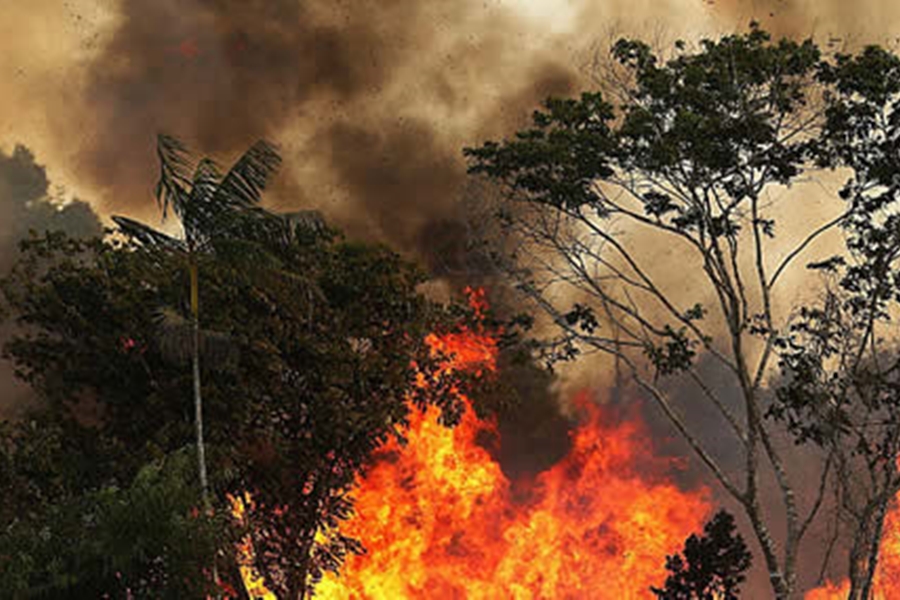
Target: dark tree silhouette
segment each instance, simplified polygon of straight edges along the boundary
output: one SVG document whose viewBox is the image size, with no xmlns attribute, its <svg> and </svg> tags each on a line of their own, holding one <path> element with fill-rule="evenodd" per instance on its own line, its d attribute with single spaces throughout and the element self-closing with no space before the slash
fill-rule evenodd
<svg viewBox="0 0 900 600">
<path fill-rule="evenodd" d="M 423 338 L 442 324 L 449 326 L 459 317 L 417 294 L 422 272 L 386 247 L 346 241 L 328 226 L 310 227 L 309 219 L 300 214 L 288 220 L 290 243 L 272 239 L 258 219 L 244 225 L 239 241 L 246 251 L 258 246 L 273 258 L 267 268 L 205 252 L 197 256 L 204 324 L 199 343 L 205 373 L 218 363 L 214 345 L 206 343 L 205 332 L 227 337 L 229 357 L 203 383 L 210 498 L 217 513 L 214 519 L 189 518 L 201 504 L 192 461 L 196 461 L 193 410 L 185 401 L 193 388 L 191 324 L 181 324 L 182 358 L 172 361 L 166 337 L 160 335 L 159 306 L 190 308 L 190 278 L 181 255 L 119 237 L 85 244 L 55 234 L 25 242 L 20 262 L 0 285 L 2 305 L 20 332 L 4 346 L 19 376 L 34 389 L 43 406 L 18 423 L 0 427 L 0 589 L 18 597 L 123 597 L 127 586 L 138 597 L 200 598 L 215 592 L 201 573 L 215 550 L 222 577 L 236 588 L 234 545 L 222 535 L 252 536 L 258 569 L 278 598 L 297 598 L 309 593 L 324 571 L 336 571 L 347 553 L 361 551 L 360 541 L 344 536 L 339 525 L 352 511 L 351 487 L 380 441 L 399 433 L 407 418 L 414 363 L 425 369 L 433 360 Z M 253 502 L 242 530 L 233 532 L 224 496 L 251 493 Z M 441 398 L 439 390 L 416 401 L 437 403 L 449 417 L 460 412 L 453 398 Z M 146 580 L 146 595 L 135 591 Z"/>
<path fill-rule="evenodd" d="M 736 600 L 739 596 L 739 586 L 745 579 L 745 573 L 751 565 L 752 557 L 742 537 L 737 534 L 733 516 L 722 509 L 704 526 L 704 534 L 700 536 L 693 534 L 686 540 L 683 553 L 666 557 L 666 568 L 670 573 L 663 588 L 650 588 L 659 600 Z"/>
<path fill-rule="evenodd" d="M 834 536 L 846 525 L 850 540 L 848 574 L 851 600 L 871 598 L 887 510 L 900 488 L 900 472 L 896 460 L 900 447 L 900 377 L 895 316 L 900 305 L 900 184 L 900 57 L 874 45 L 853 56 L 837 55 L 834 65 L 823 65 L 820 78 L 833 88 L 821 136 L 817 138 L 816 156 L 823 165 L 844 167 L 849 176 L 839 193 L 850 213 L 841 225 L 846 246 L 845 252 L 807 266 L 820 272 L 826 284 L 819 299 L 800 308 L 777 346 L 783 378 L 767 415 L 786 425 L 798 444 L 814 444 L 826 452 L 833 469 L 838 508 Z"/>
<path fill-rule="evenodd" d="M 773 597 L 786 600 L 796 592 L 796 564 L 800 546 L 821 503 L 800 496 L 796 474 L 773 438 L 775 424 L 764 422 L 765 378 L 774 361 L 775 332 L 788 320 L 778 301 L 786 292 L 784 275 L 816 237 L 838 225 L 844 215 L 799 232 L 798 243 L 787 249 L 776 235 L 782 215 L 768 196 L 814 167 L 808 147 L 822 121 L 816 74 L 822 56 L 814 42 L 774 41 L 755 24 L 747 32 L 703 41 L 695 51 L 680 43 L 667 61 L 640 40 L 619 40 L 610 51 L 621 77 L 608 79 L 614 93 L 586 92 L 574 99 L 551 98 L 533 115 L 532 126 L 507 139 L 464 150 L 472 173 L 486 176 L 502 193 L 493 212 L 499 216 L 492 247 L 498 268 L 511 275 L 519 290 L 555 325 L 537 344 L 538 352 L 550 361 L 575 359 L 582 352 L 608 357 L 652 401 L 746 515 L 771 581 Z M 692 380 L 700 403 L 718 414 L 730 440 L 727 451 L 707 441 L 668 384 L 675 373 Z M 709 357 L 740 391 L 736 398 L 724 397 L 697 368 L 698 355 Z M 780 504 L 777 513 L 762 511 L 760 480 L 768 469 L 775 473 Z M 727 468 L 723 461 L 736 451 L 741 455 L 738 469 Z M 665 261 L 665 248 L 678 258 L 678 263 Z"/>
</svg>

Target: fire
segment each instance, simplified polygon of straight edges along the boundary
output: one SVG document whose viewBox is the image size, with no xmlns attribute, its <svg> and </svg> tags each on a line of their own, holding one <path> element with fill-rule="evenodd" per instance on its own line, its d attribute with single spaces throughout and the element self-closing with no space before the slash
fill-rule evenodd
<svg viewBox="0 0 900 600">
<path fill-rule="evenodd" d="M 346 532 L 363 540 L 369 553 L 349 559 L 340 576 L 326 579 L 317 589 L 317 597 L 338 599 L 469 598 L 647 598 L 649 586 L 664 580 L 664 556 L 678 550 L 689 533 L 700 530 L 710 507 L 705 489 L 689 493 L 644 472 L 669 466 L 653 456 L 643 427 L 636 419 L 616 424 L 603 410 L 592 408 L 585 423 L 574 432 L 572 452 L 561 462 L 537 476 L 527 495 L 505 478 L 498 464 L 476 440 L 495 432 L 490 424 L 477 419 L 470 408 L 454 430 L 438 425 L 436 408 L 414 413 L 405 449 L 392 441 L 379 450 L 380 461 L 362 482 L 357 496 L 357 515 L 343 527 Z"/>
<path fill-rule="evenodd" d="M 890 600 L 897 597 L 900 586 L 900 506 L 897 502 L 900 497 L 895 497 L 894 504 L 886 516 L 874 582 L 874 600 Z M 810 591 L 804 596 L 804 600 L 843 600 L 847 597 L 850 590 L 850 582 L 846 580 L 840 583 L 827 582 L 825 585 Z"/>
<path fill-rule="evenodd" d="M 359 483 L 355 517 L 342 526 L 345 532 L 363 541 L 368 554 L 350 557 L 339 576 L 329 576 L 316 588 L 316 596 L 325 599 L 482 598 L 607 598 L 619 600 L 648 597 L 649 586 L 664 581 L 664 556 L 679 550 L 688 534 L 700 530 L 711 506 L 705 488 L 685 493 L 660 475 L 671 467 L 670 461 L 655 457 L 648 433 L 636 417 L 622 421 L 583 398 L 578 402 L 587 418 L 572 434 L 572 451 L 558 464 L 527 482 L 510 482 L 482 442 L 498 436 L 492 423 L 477 419 L 467 398 L 461 424 L 451 429 L 438 424 L 438 409 L 413 410 L 405 446 L 392 439 L 378 451 L 376 464 Z M 440 369 L 494 370 L 496 363 L 496 338 L 479 325 L 453 334 L 428 336 L 432 350 L 449 359 Z M 485 309 L 483 293 L 472 295 L 476 316 Z M 421 375 L 419 386 L 430 383 Z"/>
<path fill-rule="evenodd" d="M 342 531 L 363 541 L 367 554 L 349 557 L 340 575 L 328 575 L 314 590 L 317 598 L 346 600 L 424 598 L 510 599 L 551 599 L 594 598 L 624 600 L 649 597 L 649 587 L 665 581 L 664 557 L 680 550 L 686 537 L 701 528 L 712 507 L 706 488 L 684 491 L 666 479 L 675 461 L 655 456 L 649 433 L 636 415 L 623 419 L 589 401 L 586 393 L 575 399 L 583 418 L 571 434 L 571 451 L 561 462 L 527 481 L 509 481 L 486 446 L 501 442 L 494 423 L 477 417 L 469 399 L 455 386 L 448 387 L 465 408 L 460 423 L 453 429 L 440 424 L 438 407 L 417 408 L 412 401 L 406 445 L 391 437 L 376 453 L 374 465 L 358 483 L 355 516 L 342 526 Z M 485 325 L 486 304 L 483 291 L 468 291 L 475 324 L 447 333 L 429 335 L 425 340 L 433 357 L 440 361 L 434 372 L 419 371 L 409 399 L 420 389 L 445 383 L 440 379 L 457 370 L 480 375 L 497 369 L 497 333 Z M 253 548 L 248 537 L 236 549 L 243 581 L 251 597 L 274 598 L 253 568 Z M 233 517 L 241 522 L 252 507 L 251 497 L 231 499 Z"/>
<path fill-rule="evenodd" d="M 255 555 L 251 537 L 248 533 L 236 546 L 236 557 L 242 581 L 248 597 L 257 600 L 277 600 L 276 596 L 265 586 L 264 579 L 254 566 Z M 241 496 L 236 497 L 229 494 L 227 498 L 231 506 L 231 515 L 239 525 L 246 525 L 247 511 L 253 509 L 253 501 L 251 495 L 246 492 Z"/>
</svg>

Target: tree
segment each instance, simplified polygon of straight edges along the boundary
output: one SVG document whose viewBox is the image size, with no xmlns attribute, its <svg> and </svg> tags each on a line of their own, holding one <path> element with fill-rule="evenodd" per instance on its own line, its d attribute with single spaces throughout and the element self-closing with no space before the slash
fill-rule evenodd
<svg viewBox="0 0 900 600">
<path fill-rule="evenodd" d="M 619 40 L 611 53 L 630 76 L 620 91 L 621 106 L 614 106 L 600 93 L 583 93 L 579 99 L 550 99 L 534 114 L 533 126 L 504 141 L 465 150 L 472 172 L 502 185 L 497 213 L 504 238 L 496 253 L 499 266 L 514 277 L 520 289 L 549 318 L 558 334 L 537 347 L 551 361 L 572 359 L 585 350 L 610 356 L 657 406 L 746 515 L 765 564 L 775 598 L 787 599 L 796 592 L 796 562 L 801 541 L 821 506 L 823 489 L 798 501 L 796 484 L 773 437 L 778 428 L 763 418 L 767 397 L 765 378 L 771 370 L 775 342 L 788 317 L 777 311 L 774 300 L 783 291 L 784 275 L 814 240 L 847 218 L 847 212 L 808 230 L 794 247 L 785 250 L 776 236 L 777 214 L 766 194 L 815 167 L 814 141 L 824 123 L 820 51 L 813 42 L 773 41 L 754 23 L 748 32 L 702 42 L 695 52 L 678 42 L 673 59 L 663 61 L 642 41 Z M 665 381 L 677 373 L 694 382 L 698 397 L 719 415 L 742 456 L 740 467 L 728 471 L 681 410 Z M 695 366 L 700 353 L 715 361 L 734 383 L 740 399 L 734 403 L 710 386 Z M 773 473 L 782 505 L 775 516 L 761 509 L 760 478 Z M 646 249 L 664 246 L 678 253 L 680 274 L 660 270 L 657 256 Z M 785 539 L 776 542 L 771 531 L 773 521 L 785 523 Z M 824 482 L 830 466 L 823 458 L 821 477 Z M 677 291 L 690 278 L 687 294 Z"/>
<path fill-rule="evenodd" d="M 201 159 L 193 169 L 184 147 L 178 140 L 161 134 L 158 139 L 157 152 L 160 163 L 160 175 L 156 188 L 156 197 L 165 218 L 170 209 L 180 221 L 184 239 L 174 238 L 129 218 L 118 216 L 112 218 L 125 234 L 153 248 L 181 256 L 190 275 L 190 317 L 192 329 L 191 356 L 198 468 L 198 472 L 204 506 L 210 508 L 203 428 L 202 394 L 200 376 L 200 339 L 198 273 L 198 254 L 214 250 L 217 237 L 228 236 L 233 228 L 259 204 L 263 190 L 269 178 L 281 163 L 280 158 L 274 147 L 263 141 L 257 142 L 222 176 L 214 162 L 207 158 Z"/>
<path fill-rule="evenodd" d="M 230 345 L 226 364 L 204 382 L 211 497 L 218 515 L 227 514 L 226 493 L 253 498 L 245 530 L 233 532 L 232 540 L 251 535 L 259 571 L 279 597 L 302 597 L 326 569 L 337 569 L 347 552 L 362 551 L 360 542 L 341 535 L 339 524 L 352 508 L 350 491 L 372 450 L 388 435 L 401 435 L 416 363 L 424 369 L 433 361 L 422 339 L 436 327 L 456 318 L 416 293 L 422 274 L 387 248 L 345 241 L 332 229 L 284 219 L 249 219 L 233 232 L 237 242 L 271 256 L 273 268 L 253 271 L 218 254 L 197 254 L 198 288 L 206 330 L 227 336 Z M 189 447 L 194 423 L 182 400 L 193 387 L 193 376 L 164 352 L 165 339 L 159 335 L 159 306 L 191 306 L 190 280 L 181 255 L 123 238 L 80 243 L 55 234 L 26 241 L 22 259 L 2 285 L 8 311 L 21 330 L 5 347 L 19 375 L 35 389 L 44 407 L 28 417 L 38 431 L 60 430 L 52 445 L 30 443 L 19 433 L 7 437 L 9 477 L 0 472 L 4 495 L 2 531 L 58 531 L 47 515 L 74 497 L 91 504 L 93 496 L 112 486 L 123 490 L 145 469 Z M 108 584 L 109 569 L 70 561 L 66 545 L 45 547 L 47 560 L 64 565 L 99 589 Z M 227 543 L 217 546 L 222 579 L 237 587 L 234 547 Z M 451 417 L 458 410 L 453 397 L 437 395 L 416 400 L 439 403 Z M 65 579 L 54 590 L 57 595 L 76 592 Z M 152 556 L 162 555 L 170 565 L 174 557 L 155 546 Z M 27 522 L 8 529 L 20 514 L 31 514 Z M 37 587 L 41 572 L 27 571 L 34 576 L 25 584 Z M 42 560 L 26 550 L 26 560 Z"/>
<path fill-rule="evenodd" d="M 4 433 L 0 487 L 4 490 L 5 502 L 15 514 L 3 518 L 4 529 L 0 535 L 0 587 L 8 597 L 50 598 L 119 597 L 152 598 L 203 597 L 214 592 L 209 580 L 200 576 L 223 533 L 225 523 L 222 516 L 213 520 L 197 518 L 195 473 L 192 452 L 178 451 L 142 467 L 131 481 L 121 487 L 110 483 L 86 492 L 42 498 L 33 494 L 44 487 L 48 478 L 65 478 L 71 457 L 63 456 L 71 447 L 64 441 L 62 429 L 42 420 L 29 420 Z"/>
<path fill-rule="evenodd" d="M 664 588 L 650 588 L 659 600 L 737 600 L 741 583 L 746 579 L 744 574 L 750 566 L 752 558 L 742 537 L 737 534 L 733 516 L 725 511 L 719 511 L 704 527 L 704 536 L 693 534 L 686 540 L 683 553 L 666 557 L 666 568 L 670 573 L 666 580 Z"/>
<path fill-rule="evenodd" d="M 900 475 L 896 461 L 900 448 L 900 384 L 898 354 L 892 318 L 900 304 L 900 216 L 898 212 L 900 162 L 900 58 L 880 48 L 870 46 L 855 56 L 838 55 L 834 64 L 823 67 L 821 78 L 833 87 L 822 135 L 817 142 L 817 156 L 823 165 L 849 168 L 850 175 L 840 193 L 849 206 L 849 217 L 842 222 L 847 251 L 809 266 L 821 272 L 826 283 L 820 301 L 798 310 L 779 345 L 780 364 L 784 377 L 768 415 L 786 424 L 798 443 L 811 443 L 823 448 L 833 466 L 841 516 L 850 522 L 849 580 L 851 600 L 871 598 L 886 511 L 900 489 Z"/>
<path fill-rule="evenodd" d="M 74 236 L 88 237 L 102 234 L 102 227 L 99 217 L 87 202 L 75 199 L 66 201 L 62 191 L 56 191 L 47 176 L 45 167 L 37 162 L 31 150 L 23 145 L 16 145 L 10 154 L 0 150 L 0 211 L 5 216 L 0 228 L 0 273 L 5 273 L 16 259 L 18 240 L 28 237 L 28 232 L 32 230 L 42 233 L 48 230 L 63 230 Z"/>
</svg>

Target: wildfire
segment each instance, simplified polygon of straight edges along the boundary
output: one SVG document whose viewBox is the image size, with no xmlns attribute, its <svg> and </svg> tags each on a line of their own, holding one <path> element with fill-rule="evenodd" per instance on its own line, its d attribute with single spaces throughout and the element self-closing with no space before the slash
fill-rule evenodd
<svg viewBox="0 0 900 600">
<path fill-rule="evenodd" d="M 654 457 L 648 434 L 636 417 L 623 422 L 587 401 L 586 394 L 579 403 L 586 418 L 572 434 L 572 450 L 564 460 L 526 484 L 510 482 L 480 440 L 498 438 L 493 424 L 477 419 L 468 400 L 461 424 L 452 429 L 439 425 L 437 408 L 413 411 L 405 447 L 392 439 L 378 451 L 377 462 L 360 483 L 356 498 L 356 516 L 342 527 L 345 532 L 363 541 L 368 554 L 349 558 L 340 576 L 327 577 L 316 589 L 317 597 L 328 599 L 479 598 L 607 598 L 619 600 L 648 597 L 650 585 L 662 582 L 664 557 L 678 550 L 689 533 L 700 530 L 710 507 L 705 488 L 686 493 L 659 475 L 670 467 L 669 461 Z M 479 326 L 453 334 L 428 336 L 430 348 L 449 359 L 442 369 L 494 370 L 497 350 L 495 338 Z M 484 310 L 483 294 L 472 295 L 476 312 Z"/>
<path fill-rule="evenodd" d="M 900 506 L 896 503 L 900 498 L 895 498 L 895 503 L 886 516 L 874 584 L 874 600 L 890 600 L 897 597 L 900 586 Z M 828 582 L 823 586 L 810 591 L 804 596 L 804 600 L 843 600 L 847 597 L 850 590 L 849 580 L 838 583 Z"/>
<path fill-rule="evenodd" d="M 664 556 L 678 550 L 689 533 L 700 530 L 710 507 L 705 490 L 687 493 L 666 482 L 640 473 L 659 464 L 648 447 L 646 434 L 639 422 L 613 423 L 596 407 L 573 435 L 573 450 L 564 460 L 537 477 L 528 496 L 520 499 L 496 462 L 476 441 L 485 433 L 493 433 L 491 425 L 478 420 L 469 409 L 458 427 L 452 430 L 437 424 L 435 409 L 415 413 L 404 449 L 392 441 L 379 452 L 381 460 L 361 483 L 357 499 L 357 516 L 345 525 L 345 531 L 363 540 L 369 553 L 349 559 L 340 577 L 327 578 L 317 589 L 317 597 L 341 599 L 476 598 L 647 598 L 649 585 L 662 583 Z"/>
<path fill-rule="evenodd" d="M 317 598 L 346 600 L 424 598 L 455 599 L 540 599 L 594 598 L 624 600 L 649 597 L 649 587 L 665 580 L 664 557 L 679 550 L 687 536 L 701 529 L 711 507 L 706 488 L 685 492 L 666 479 L 673 461 L 655 456 L 648 432 L 635 414 L 624 420 L 590 402 L 586 393 L 576 400 L 584 419 L 572 433 L 571 451 L 562 461 L 528 481 L 510 482 L 485 446 L 485 440 L 501 443 L 493 422 L 478 419 L 469 400 L 456 388 L 449 389 L 466 406 L 460 424 L 452 429 L 438 423 L 439 410 L 432 406 L 422 410 L 412 407 L 406 446 L 392 438 L 377 451 L 374 465 L 358 483 L 355 516 L 341 527 L 344 532 L 361 540 L 367 549 L 366 555 L 349 557 L 339 576 L 329 575 L 316 587 Z M 444 359 L 433 374 L 418 373 L 414 389 L 433 385 L 453 370 L 478 374 L 496 370 L 497 334 L 484 325 L 485 300 L 482 290 L 469 293 L 476 324 L 425 339 L 433 356 Z M 273 598 L 251 566 L 254 552 L 248 538 L 237 549 L 242 577 L 251 597 Z M 241 520 L 250 498 L 232 500 L 233 516 Z"/>
<path fill-rule="evenodd" d="M 265 586 L 264 579 L 254 566 L 255 553 L 250 535 L 248 533 L 236 546 L 236 555 L 242 581 L 249 598 L 256 600 L 277 600 L 276 596 Z M 229 494 L 227 498 L 231 506 L 231 515 L 241 526 L 246 525 L 246 515 L 248 509 L 253 510 L 253 500 L 249 493 L 244 492 L 243 497 L 236 497 Z"/>
</svg>

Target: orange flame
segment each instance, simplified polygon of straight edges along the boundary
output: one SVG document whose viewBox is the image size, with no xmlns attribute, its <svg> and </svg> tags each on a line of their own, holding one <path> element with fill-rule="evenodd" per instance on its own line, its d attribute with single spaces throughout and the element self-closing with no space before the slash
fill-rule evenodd
<svg viewBox="0 0 900 600">
<path fill-rule="evenodd" d="M 687 493 L 666 482 L 643 476 L 635 466 L 656 463 L 645 442 L 647 436 L 638 423 L 613 424 L 599 409 L 593 409 L 589 421 L 574 433 L 572 451 L 563 461 L 537 477 L 532 495 L 518 500 L 496 461 L 475 440 L 490 428 L 468 409 L 459 427 L 450 430 L 436 423 L 437 410 L 429 409 L 414 416 L 405 449 L 391 441 L 381 451 L 382 460 L 362 482 L 357 501 L 357 516 L 346 524 L 345 531 L 364 540 L 369 554 L 349 559 L 341 576 L 328 578 L 317 588 L 317 597 L 341 599 L 434 598 L 647 598 L 649 585 L 662 583 L 664 556 L 678 550 L 689 533 L 700 530 L 710 507 L 705 490 Z"/>
<path fill-rule="evenodd" d="M 277 600 L 276 596 L 265 585 L 263 578 L 254 565 L 255 557 L 251 536 L 247 534 L 236 546 L 236 558 L 243 583 L 248 596 L 254 600 Z M 228 493 L 227 498 L 231 506 L 231 515 L 239 525 L 246 526 L 247 511 L 254 509 L 253 500 L 249 493 L 244 492 L 243 497 L 235 497 Z"/>
<path fill-rule="evenodd" d="M 366 544 L 367 555 L 349 557 L 340 576 L 327 576 L 316 589 L 316 597 L 330 599 L 481 598 L 612 598 L 624 600 L 648 597 L 650 585 L 663 583 L 665 556 L 679 550 L 688 534 L 700 530 L 710 507 L 706 489 L 684 492 L 657 475 L 672 466 L 669 461 L 654 457 L 647 433 L 637 418 L 621 423 L 583 398 L 579 404 L 588 417 L 573 433 L 571 453 L 554 467 L 538 475 L 528 487 L 511 483 L 479 440 L 498 435 L 492 424 L 478 419 L 465 396 L 460 396 L 467 407 L 460 424 L 452 430 L 437 424 L 438 409 L 412 410 L 406 447 L 391 439 L 378 452 L 378 462 L 360 482 L 356 503 L 357 515 L 343 526 L 344 531 Z M 448 358 L 441 372 L 464 369 L 489 371 L 496 368 L 497 338 L 483 327 L 477 326 L 454 333 L 427 337 L 432 351 Z M 486 308 L 482 291 L 470 296 L 478 317 Z M 418 385 L 429 385 L 423 374 Z"/>
<path fill-rule="evenodd" d="M 412 406 L 406 446 L 392 438 L 376 452 L 376 463 L 359 482 L 355 516 L 341 528 L 367 545 L 367 555 L 349 557 L 340 575 L 328 575 L 316 588 L 316 597 L 328 599 L 495 598 L 613 598 L 620 600 L 649 597 L 649 586 L 663 583 L 665 556 L 679 550 L 688 534 L 700 530 L 711 507 L 706 488 L 684 492 L 661 476 L 673 466 L 672 460 L 655 457 L 648 433 L 638 418 L 620 421 L 582 396 L 577 403 L 586 418 L 572 434 L 572 450 L 561 462 L 527 482 L 510 482 L 482 442 L 499 437 L 493 423 L 478 419 L 462 392 L 453 386 L 448 390 L 466 406 L 459 426 L 450 429 L 438 423 L 439 410 L 432 406 L 422 410 Z M 497 369 L 497 332 L 483 325 L 487 306 L 483 290 L 467 290 L 475 317 L 474 324 L 451 333 L 431 334 L 426 339 L 432 357 L 443 360 L 433 373 L 417 372 L 415 389 L 435 385 L 454 371 L 480 375 Z M 253 547 L 248 535 L 236 548 L 243 581 L 251 597 L 274 598 L 253 567 Z M 233 516 L 242 524 L 253 499 L 231 498 Z"/>
<path fill-rule="evenodd" d="M 893 506 L 886 516 L 874 582 L 874 600 L 892 600 L 900 595 L 900 550 L 900 507 L 897 503 L 900 497 L 895 497 Z M 847 597 L 850 590 L 850 584 L 847 579 L 839 583 L 828 582 L 824 585 L 808 592 L 804 595 L 804 600 L 843 600 Z"/>
</svg>

